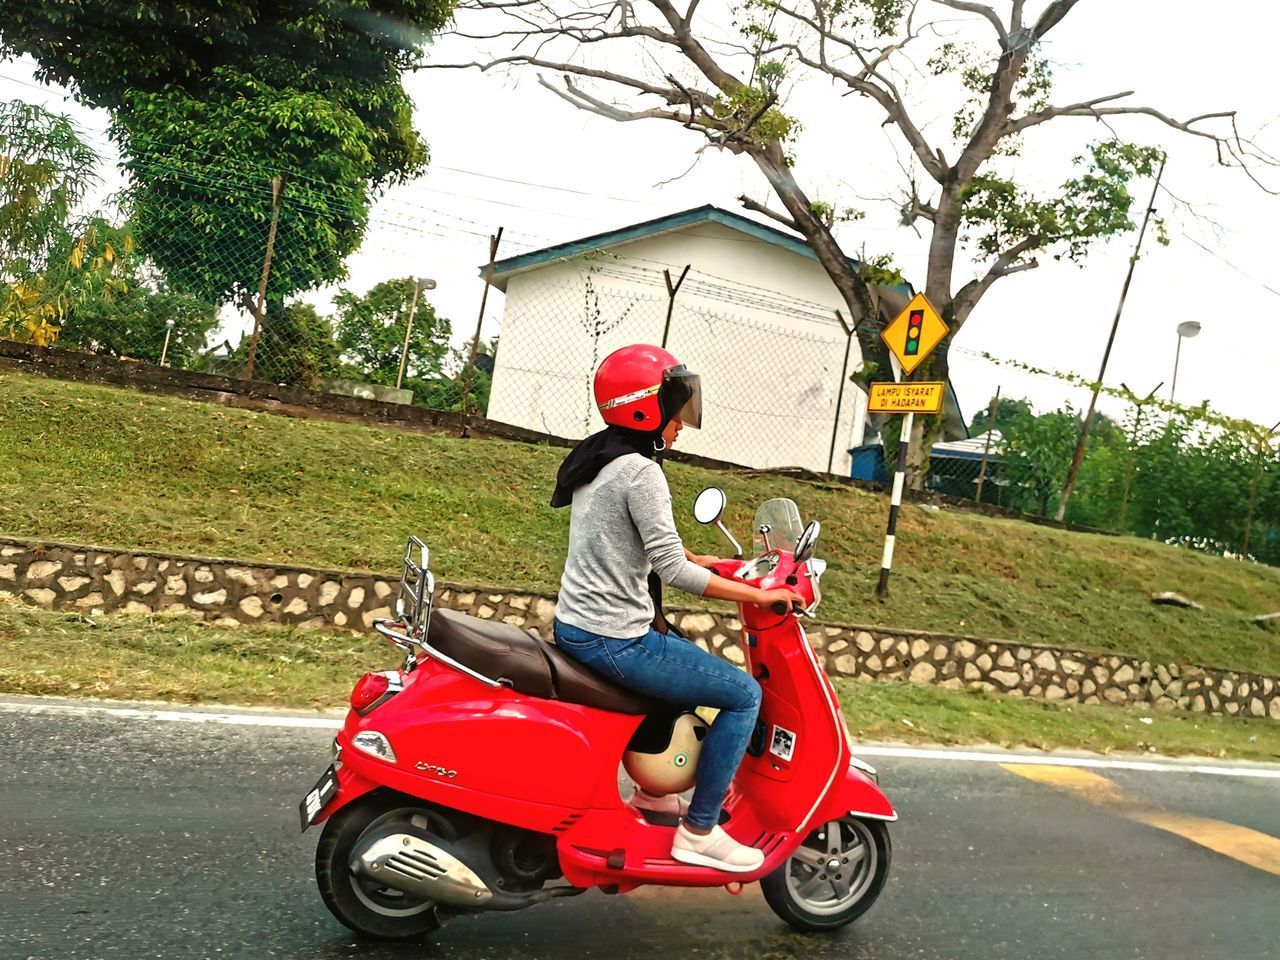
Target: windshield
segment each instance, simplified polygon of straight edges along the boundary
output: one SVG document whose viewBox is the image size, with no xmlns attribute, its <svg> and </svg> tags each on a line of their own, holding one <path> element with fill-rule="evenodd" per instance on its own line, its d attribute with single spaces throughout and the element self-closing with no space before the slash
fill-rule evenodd
<svg viewBox="0 0 1280 960">
<path fill-rule="evenodd" d="M 792 552 L 803 530 L 801 518 L 798 508 L 792 500 L 783 498 L 768 500 L 760 506 L 756 513 L 753 525 L 753 543 L 757 555 L 762 555 L 771 549 Z M 760 527 L 767 525 L 770 529 L 767 538 L 767 546 Z"/>
</svg>

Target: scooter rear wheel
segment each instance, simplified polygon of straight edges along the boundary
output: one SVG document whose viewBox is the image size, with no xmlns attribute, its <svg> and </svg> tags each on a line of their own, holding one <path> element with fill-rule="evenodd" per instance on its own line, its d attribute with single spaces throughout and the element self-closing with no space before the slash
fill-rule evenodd
<svg viewBox="0 0 1280 960">
<path fill-rule="evenodd" d="M 790 858 L 761 881 L 763 895 L 774 913 L 795 929 L 806 932 L 832 931 L 851 923 L 868 910 L 881 893 L 890 868 L 891 846 L 887 825 L 882 821 L 861 819 L 850 816 L 829 822 L 812 831 Z"/>
<path fill-rule="evenodd" d="M 316 850 L 316 878 L 321 895 L 330 912 L 341 922 L 356 933 L 381 939 L 400 940 L 423 937 L 443 926 L 435 902 L 416 898 L 353 874 L 350 868 L 353 850 L 362 836 L 372 828 L 380 828 L 395 820 L 426 819 L 431 830 L 452 839 L 452 826 L 435 811 L 422 806 L 415 806 L 403 796 L 374 793 L 355 801 L 327 820 Z"/>
</svg>

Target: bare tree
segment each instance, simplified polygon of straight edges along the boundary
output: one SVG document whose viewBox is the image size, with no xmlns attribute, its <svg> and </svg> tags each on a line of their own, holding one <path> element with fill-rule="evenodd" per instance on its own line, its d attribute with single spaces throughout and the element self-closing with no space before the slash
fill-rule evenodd
<svg viewBox="0 0 1280 960">
<path fill-rule="evenodd" d="M 1094 241 L 1133 229 L 1130 181 L 1151 175 L 1163 153 L 1122 139 L 1112 126 L 1114 117 L 1139 117 L 1212 145 L 1221 164 L 1241 168 L 1258 183 L 1257 170 L 1278 163 L 1238 132 L 1234 111 L 1220 111 L 1183 120 L 1130 100 L 1132 92 L 1109 92 L 1077 102 L 1054 104 L 1051 66 L 1043 52 L 1043 40 L 1073 9 L 1079 0 L 1051 0 L 1030 17 L 1026 0 L 991 5 L 969 0 L 739 0 L 709 13 L 693 0 L 680 9 L 668 0 L 459 0 L 456 33 L 479 44 L 499 45 L 490 58 L 428 67 L 520 68 L 535 71 L 542 86 L 577 108 L 620 122 L 663 120 L 683 126 L 704 140 L 699 150 L 715 148 L 751 158 L 771 186 L 774 202 L 743 198 L 744 205 L 802 234 L 844 299 L 856 325 L 864 360 L 862 383 L 889 377 L 874 282 L 884 278 L 856 268 L 835 240 L 830 204 L 814 200 L 797 177 L 799 162 L 793 151 L 798 120 L 786 111 L 786 94 L 807 78 L 818 78 L 875 105 L 905 158 L 903 193 L 896 199 L 903 225 L 928 230 L 928 262 L 924 290 L 950 326 L 958 332 L 996 280 L 1037 267 L 1039 254 L 1081 259 Z M 1070 118 L 1092 119 L 1102 138 L 1083 145 L 1074 174 L 1051 196 L 1039 196 L 1005 172 L 1027 131 Z M 940 137 L 912 106 L 907 92 L 927 83 L 944 88 L 928 97 L 931 106 L 947 95 L 955 105 L 951 129 Z M 918 424 L 910 460 L 918 483 L 928 440 Z M 943 426 L 948 437 L 963 433 L 963 421 L 948 399 Z M 948 365 L 944 348 L 929 359 L 928 377 L 946 378 Z M 978 276 L 955 278 L 957 259 L 962 254 L 980 264 Z"/>
</svg>

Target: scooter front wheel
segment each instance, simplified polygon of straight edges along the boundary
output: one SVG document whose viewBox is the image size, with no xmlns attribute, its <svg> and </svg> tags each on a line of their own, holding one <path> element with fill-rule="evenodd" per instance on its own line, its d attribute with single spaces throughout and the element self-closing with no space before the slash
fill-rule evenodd
<svg viewBox="0 0 1280 960">
<path fill-rule="evenodd" d="M 774 913 L 795 929 L 806 932 L 819 932 L 835 930 L 856 920 L 875 902 L 884 887 L 890 865 L 891 847 L 887 826 L 883 821 L 862 819 L 849 816 L 825 824 L 812 831 L 787 861 L 760 881 L 763 895 Z"/>
<path fill-rule="evenodd" d="M 403 821 L 408 824 L 426 819 L 430 830 L 452 839 L 452 826 L 435 811 L 421 806 L 413 806 L 406 797 L 375 793 L 350 803 L 327 821 L 316 851 L 316 878 L 321 895 L 330 912 L 346 926 L 357 933 L 376 938 L 400 940 L 421 937 L 436 931 L 442 924 L 434 901 L 419 899 L 356 875 L 350 868 L 352 853 L 362 836 L 393 821 Z"/>
</svg>

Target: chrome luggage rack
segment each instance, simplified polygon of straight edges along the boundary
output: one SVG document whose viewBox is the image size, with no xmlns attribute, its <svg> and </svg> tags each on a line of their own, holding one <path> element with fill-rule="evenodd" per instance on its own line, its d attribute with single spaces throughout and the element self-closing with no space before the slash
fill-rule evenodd
<svg viewBox="0 0 1280 960">
<path fill-rule="evenodd" d="M 478 672 L 454 660 L 430 645 L 428 638 L 434 602 L 435 580 L 429 568 L 429 550 L 423 541 L 412 535 L 406 545 L 399 591 L 395 606 L 397 614 L 396 619 L 377 619 L 372 623 L 375 630 L 406 653 L 405 670 L 413 670 L 419 652 L 491 687 L 501 687 L 501 683 Z"/>
</svg>

